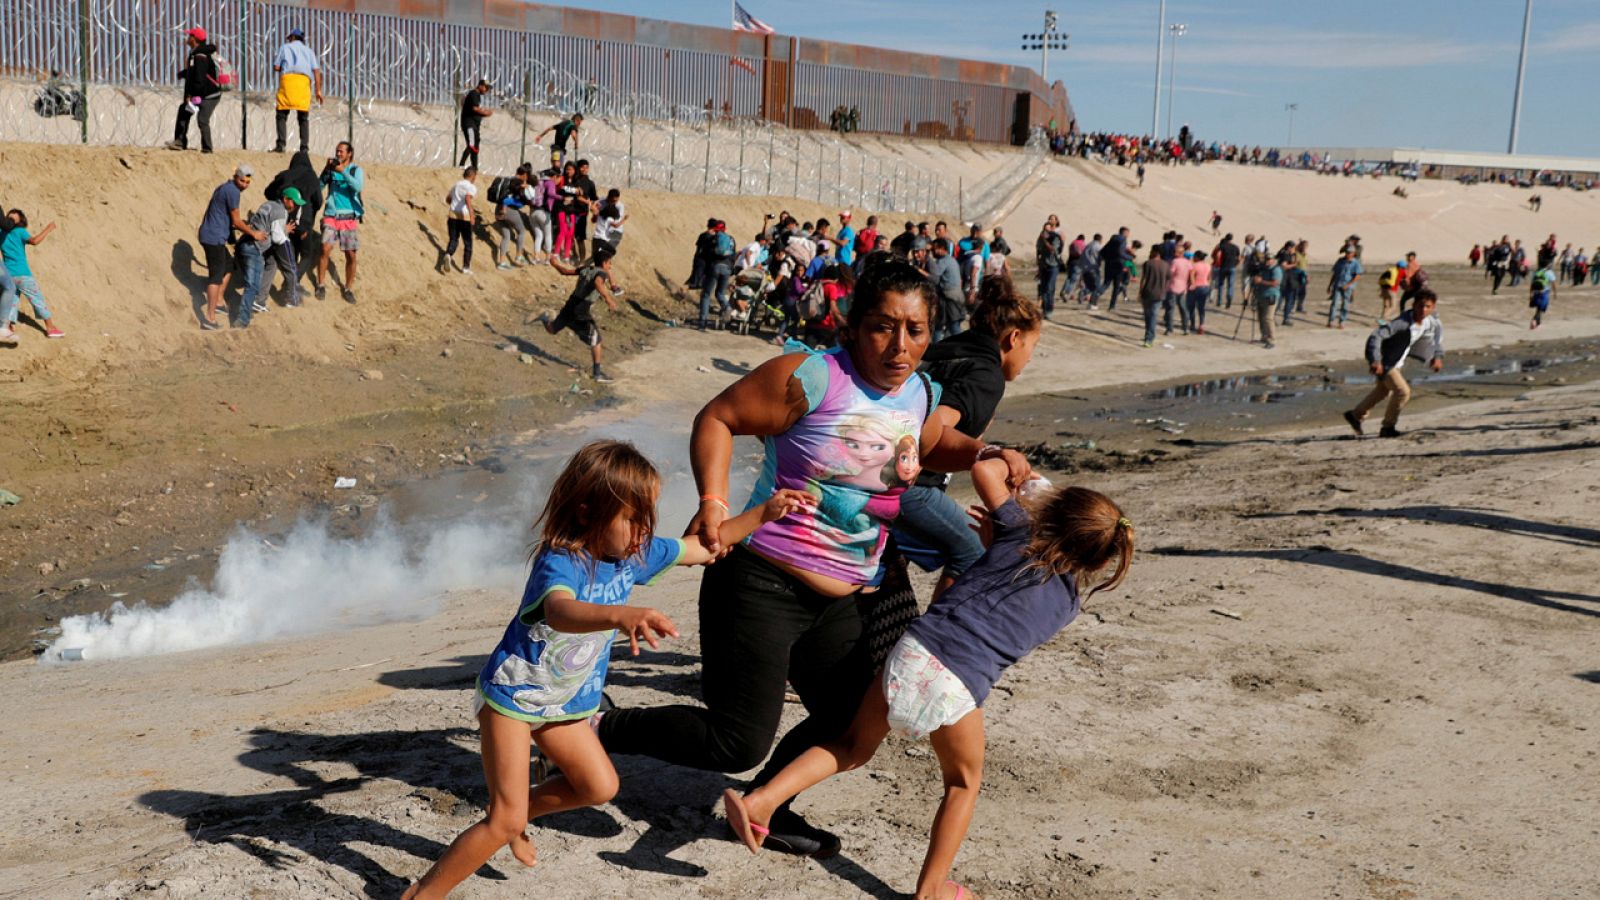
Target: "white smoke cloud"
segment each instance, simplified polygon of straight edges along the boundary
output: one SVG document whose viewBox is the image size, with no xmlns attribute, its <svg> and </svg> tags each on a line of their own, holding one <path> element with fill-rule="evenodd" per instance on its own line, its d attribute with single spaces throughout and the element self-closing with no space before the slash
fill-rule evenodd
<svg viewBox="0 0 1600 900">
<path fill-rule="evenodd" d="M 40 656 L 40 663 L 127 658 L 257 642 L 432 616 L 450 591 L 477 588 L 519 588 L 526 575 L 531 523 L 543 507 L 546 489 L 571 453 L 588 440 L 602 437 L 631 440 L 659 467 L 664 483 L 658 507 L 658 535 L 677 535 L 698 507 L 697 492 L 686 462 L 685 418 L 661 414 L 638 417 L 574 435 L 557 433 L 548 440 L 548 456 L 523 459 L 528 470 L 509 482 L 508 504 L 492 510 L 476 506 L 454 521 L 434 516 L 399 526 L 382 511 L 371 533 L 353 539 L 333 535 L 326 519 L 300 521 L 277 547 L 266 543 L 261 533 L 241 528 L 228 540 L 209 587 L 191 588 L 162 607 L 116 604 L 104 612 L 63 618 L 60 637 Z M 754 441 L 740 441 L 734 455 L 731 474 L 735 503 L 747 495 L 761 451 Z M 450 507 L 451 484 L 447 479 L 427 489 L 433 502 L 422 505 L 435 514 Z"/>
<path fill-rule="evenodd" d="M 99 660 L 177 652 L 272 639 L 431 616 L 447 591 L 471 588 L 514 588 L 524 576 L 529 535 L 526 521 L 489 521 L 473 516 L 410 534 L 383 517 L 370 533 L 358 538 L 339 538 L 331 533 L 326 520 L 299 522 L 279 547 L 268 545 L 257 533 L 240 529 L 227 542 L 210 587 L 191 588 L 163 607 L 116 605 L 104 612 L 62 619 L 60 636 L 40 658 L 47 663 L 76 658 Z"/>
</svg>

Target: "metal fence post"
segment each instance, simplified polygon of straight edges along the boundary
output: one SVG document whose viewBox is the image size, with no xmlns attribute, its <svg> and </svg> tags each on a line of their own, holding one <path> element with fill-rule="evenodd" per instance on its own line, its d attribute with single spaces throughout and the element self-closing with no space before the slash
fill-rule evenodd
<svg viewBox="0 0 1600 900">
<path fill-rule="evenodd" d="M 838 151 L 834 155 L 834 183 L 838 185 L 834 189 L 834 196 L 841 205 L 845 205 L 845 164 L 845 144 L 838 144 Z"/>
<path fill-rule="evenodd" d="M 677 109 L 674 105 L 670 117 L 670 137 L 668 171 L 668 191 L 673 192 L 675 183 L 676 149 L 677 132 L 676 127 Z"/>
<path fill-rule="evenodd" d="M 354 146 L 353 124 L 354 120 L 356 67 L 354 17 L 347 22 L 347 56 L 346 63 L 347 85 L 347 142 Z"/>
<path fill-rule="evenodd" d="M 744 119 L 739 119 L 738 124 L 739 158 L 738 167 L 738 182 L 735 193 L 742 196 L 743 192 L 745 176 L 745 134 Z"/>
<path fill-rule="evenodd" d="M 800 195 L 800 137 L 797 132 L 795 138 L 794 163 L 794 190 L 793 194 L 797 199 Z"/>
<path fill-rule="evenodd" d="M 92 25 L 89 4 L 89 0 L 79 0 L 80 99 L 83 115 L 80 124 L 80 141 L 84 144 L 88 144 L 88 85 L 91 55 L 91 29 Z"/>
<path fill-rule="evenodd" d="M 860 196 L 858 204 L 864 207 L 868 205 L 866 189 L 865 163 L 867 158 L 865 153 L 861 153 L 858 158 L 859 174 L 859 181 L 858 192 Z"/>
<path fill-rule="evenodd" d="M 630 96 L 628 103 L 628 150 L 627 185 L 631 190 L 634 185 L 633 179 L 634 163 L 634 140 L 635 108 L 636 98 Z"/>
<path fill-rule="evenodd" d="M 529 114 L 531 110 L 532 73 L 531 68 L 525 70 L 522 118 L 521 143 L 518 162 L 519 166 L 527 161 L 526 146 Z"/>
<path fill-rule="evenodd" d="M 453 109 L 461 100 L 462 65 L 459 56 L 455 64 L 452 75 L 450 102 Z M 456 128 L 452 122 L 450 127 L 452 132 L 452 163 L 461 158 L 457 152 L 459 146 L 458 142 L 460 138 L 460 129 Z"/>
<path fill-rule="evenodd" d="M 823 199 L 824 186 L 826 181 L 823 171 L 823 163 L 822 163 L 824 147 L 819 142 L 818 147 L 817 165 L 818 169 L 817 176 L 818 187 L 817 192 L 817 202 L 821 203 Z"/>
<path fill-rule="evenodd" d="M 248 2 L 241 2 L 239 12 L 239 57 L 242 63 L 235 68 L 239 78 L 239 92 L 241 103 L 241 149 L 248 149 L 248 62 L 250 55 L 248 36 Z"/>
<path fill-rule="evenodd" d="M 709 181 L 711 166 L 712 138 L 712 130 L 713 126 L 712 119 L 708 115 L 706 123 L 706 141 L 705 168 L 702 194 L 709 194 Z"/>
<path fill-rule="evenodd" d="M 771 196 L 772 190 L 773 173 L 775 169 L 775 137 L 776 129 L 774 124 L 768 122 L 766 126 L 769 131 L 769 150 L 767 172 L 767 178 L 766 193 Z"/>
</svg>

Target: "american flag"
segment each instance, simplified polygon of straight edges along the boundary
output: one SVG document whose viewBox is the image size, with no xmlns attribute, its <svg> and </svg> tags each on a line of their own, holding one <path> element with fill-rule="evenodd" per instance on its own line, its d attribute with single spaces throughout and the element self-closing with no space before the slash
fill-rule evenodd
<svg viewBox="0 0 1600 900">
<path fill-rule="evenodd" d="M 732 25 L 733 30 L 762 34 L 776 34 L 775 29 L 753 16 L 738 3 L 734 1 Z"/>
</svg>

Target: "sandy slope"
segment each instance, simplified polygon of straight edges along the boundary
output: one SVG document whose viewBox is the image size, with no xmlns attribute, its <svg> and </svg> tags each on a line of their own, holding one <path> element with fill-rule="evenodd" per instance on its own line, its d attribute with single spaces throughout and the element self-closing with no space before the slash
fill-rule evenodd
<svg viewBox="0 0 1600 900">
<path fill-rule="evenodd" d="M 59 229 L 30 253 L 33 269 L 70 338 L 63 342 L 36 341 L 30 328 L 18 349 L 0 352 L 0 374 L 14 373 L 42 391 L 85 373 L 102 372 L 152 359 L 218 356 L 320 362 L 354 340 L 416 341 L 483 319 L 489 307 L 541 295 L 552 303 L 569 285 L 546 267 L 498 273 L 487 245 L 478 242 L 474 278 L 435 272 L 445 233 L 443 197 L 457 177 L 455 171 L 379 165 L 369 167 L 358 286 L 362 302 L 352 309 L 339 301 L 311 302 L 244 334 L 199 332 L 195 313 L 206 276 L 195 233 L 211 192 L 241 161 L 253 164 L 259 173 L 243 202 L 251 210 L 262 201 L 267 182 L 289 161 L 283 154 L 224 152 L 212 156 L 156 150 L 0 144 L 0 169 L 6 171 L 5 204 L 26 208 L 36 230 L 55 220 Z M 622 283 L 659 291 L 661 282 L 676 284 L 687 275 L 687 259 L 708 215 L 719 216 L 744 240 L 760 227 L 762 214 L 786 206 L 802 217 L 838 212 L 812 202 L 760 197 L 689 198 L 645 191 L 623 195 L 631 216 L 618 269 Z"/>
<path fill-rule="evenodd" d="M 1391 196 L 1400 179 L 1346 178 L 1295 171 L 1270 171 L 1224 163 L 1176 167 L 1150 166 L 1144 188 L 1136 190 L 1134 170 L 1095 162 L 1058 160 L 1041 185 L 1035 187 L 1005 219 L 1008 237 L 1019 252 L 1031 257 L 1033 240 L 1047 215 L 1057 213 L 1069 238 L 1078 233 L 1112 233 L 1125 224 L 1147 245 L 1168 228 L 1184 233 L 1196 246 L 1209 250 L 1217 241 L 1208 232 L 1213 209 L 1224 215 L 1223 229 L 1242 239 L 1246 233 L 1267 234 L 1276 248 L 1289 239 L 1307 239 L 1314 260 L 1330 264 L 1348 234 L 1362 235 L 1367 263 L 1391 263 L 1412 249 L 1419 253 L 1425 265 L 1464 264 L 1470 246 L 1508 234 L 1531 250 L 1553 232 L 1563 244 L 1593 248 L 1600 239 L 1600 194 L 1548 189 L 1535 191 L 1490 184 L 1464 186 L 1451 181 L 1422 181 L 1407 185 L 1409 199 Z M 1544 196 L 1542 211 L 1530 213 L 1525 202 L 1532 192 Z"/>
<path fill-rule="evenodd" d="M 1143 549 L 1126 590 L 1098 598 L 1070 630 L 1011 672 L 992 702 L 986 794 L 957 872 L 985 896 L 1578 896 L 1593 887 L 1594 687 L 1596 532 L 1584 524 L 1600 489 L 1600 390 L 1586 386 L 1545 390 L 1516 401 L 1463 406 L 1413 419 L 1408 441 L 1351 441 L 1337 428 L 1185 451 L 1156 465 L 1097 476 L 1090 483 L 1120 499 L 1138 524 Z M 0 811 L 6 891 L 17 896 L 385 896 L 421 871 L 484 801 L 467 705 L 471 674 L 502 626 L 512 595 L 457 594 L 445 613 L 424 621 L 281 643 L 101 665 L 0 665 L 0 706 L 8 711 L 0 752 L 12 762 Z M 937 789 L 926 746 L 892 741 L 870 768 L 813 792 L 810 809 L 845 836 L 847 855 L 822 866 L 769 855 L 752 860 L 705 810 L 726 779 L 624 758 L 625 788 L 615 804 L 553 820 L 535 833 L 544 857 L 535 876 L 501 856 L 461 896 L 520 896 L 555 877 L 597 896 L 889 896 L 910 884 Z M 676 614 L 686 633 L 669 651 L 618 664 L 612 686 L 624 704 L 650 704 L 695 692 L 694 573 L 680 572 L 638 597 Z M 631 415 L 625 408 L 575 425 L 601 431 Z"/>
</svg>

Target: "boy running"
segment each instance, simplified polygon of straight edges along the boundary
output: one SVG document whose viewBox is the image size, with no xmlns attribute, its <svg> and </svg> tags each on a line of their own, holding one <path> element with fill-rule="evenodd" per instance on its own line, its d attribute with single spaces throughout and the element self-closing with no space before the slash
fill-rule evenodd
<svg viewBox="0 0 1600 900">
<path fill-rule="evenodd" d="M 619 312 L 611 287 L 611 261 L 616 252 L 610 244 L 602 242 L 597 246 L 589 263 L 580 268 L 570 268 L 557 257 L 551 257 L 551 266 L 564 275 L 577 277 L 577 284 L 563 307 L 552 320 L 547 313 L 539 317 L 548 334 L 554 335 L 569 327 L 579 339 L 591 348 L 593 363 L 592 376 L 597 383 L 608 384 L 615 381 L 604 373 L 601 366 L 602 344 L 600 331 L 593 317 L 593 306 L 597 296 L 603 299 L 612 312 Z"/>
<path fill-rule="evenodd" d="M 1442 370 L 1443 354 L 1442 326 L 1435 314 L 1437 296 L 1432 290 L 1424 289 L 1417 297 L 1411 308 L 1373 331 L 1367 343 L 1366 355 L 1372 374 L 1378 377 L 1375 387 L 1355 408 L 1344 413 L 1345 420 L 1358 435 L 1363 434 L 1362 423 L 1368 412 L 1387 396 L 1388 402 L 1379 436 L 1389 438 L 1401 436 L 1396 427 L 1401 410 L 1410 398 L 1410 387 L 1400 371 L 1406 360 L 1416 349 L 1416 355 L 1428 359 L 1433 372 Z"/>
<path fill-rule="evenodd" d="M 1529 305 L 1534 311 L 1533 317 L 1530 323 L 1530 330 L 1540 327 L 1544 313 L 1548 311 L 1550 303 L 1555 292 L 1557 279 L 1555 273 L 1546 265 L 1540 267 L 1533 275 L 1530 281 L 1530 298 Z"/>
</svg>

